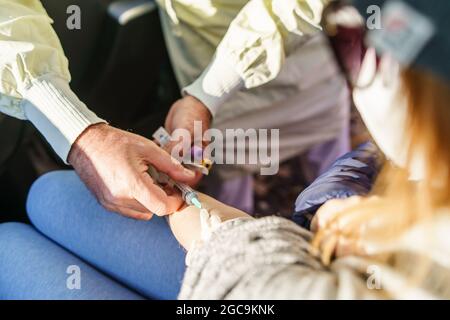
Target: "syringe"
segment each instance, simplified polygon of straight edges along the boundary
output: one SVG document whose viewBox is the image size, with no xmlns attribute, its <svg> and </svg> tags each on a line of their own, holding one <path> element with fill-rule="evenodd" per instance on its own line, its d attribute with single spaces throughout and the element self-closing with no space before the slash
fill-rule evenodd
<svg viewBox="0 0 450 320">
<path fill-rule="evenodd" d="M 193 205 L 202 210 L 202 206 L 200 200 L 199 202 L 198 196 L 194 190 L 187 185 L 182 183 L 178 182 L 172 180 L 175 187 L 178 188 L 181 193 L 184 200 L 188 205 Z"/>
</svg>

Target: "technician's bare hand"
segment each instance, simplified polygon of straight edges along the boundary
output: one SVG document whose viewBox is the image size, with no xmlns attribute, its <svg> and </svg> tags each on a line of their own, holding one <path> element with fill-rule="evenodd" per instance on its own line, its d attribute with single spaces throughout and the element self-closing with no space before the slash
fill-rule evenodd
<svg viewBox="0 0 450 320">
<path fill-rule="evenodd" d="M 211 122 L 211 113 L 203 103 L 194 97 L 189 95 L 175 102 L 172 106 L 166 118 L 165 125 L 166 130 L 171 134 L 175 129 L 182 128 L 187 130 L 191 133 L 192 142 L 201 142 L 199 141 L 194 141 L 194 122 L 199 120 L 202 124 L 202 136 L 205 131 L 210 128 Z"/>
<path fill-rule="evenodd" d="M 151 141 L 141 136 L 117 129 L 105 124 L 97 124 L 86 129 L 73 145 L 69 154 L 68 161 L 74 168 L 82 180 L 90 189 L 105 208 L 131 218 L 143 220 L 149 220 L 153 214 L 160 216 L 166 215 L 174 212 L 182 205 L 183 201 L 178 193 L 173 193 L 168 190 L 163 190 L 155 183 L 147 172 L 149 165 L 153 166 L 178 181 L 189 183 L 195 178 L 195 174 L 185 168 L 177 161 Z"/>
<path fill-rule="evenodd" d="M 179 128 L 185 129 L 189 131 L 191 138 L 191 144 L 199 144 L 206 145 L 205 141 L 195 141 L 194 132 L 194 121 L 200 121 L 202 125 L 202 138 L 205 131 L 209 129 L 211 125 L 211 121 L 212 117 L 210 112 L 206 106 L 200 101 L 194 97 L 188 95 L 173 104 L 166 118 L 165 125 L 166 130 L 170 133 Z M 201 173 L 197 172 L 196 177 L 189 185 L 194 186 L 198 184 L 202 177 Z M 176 141 L 167 145 L 167 150 L 171 153 L 173 148 L 178 142 Z"/>
</svg>

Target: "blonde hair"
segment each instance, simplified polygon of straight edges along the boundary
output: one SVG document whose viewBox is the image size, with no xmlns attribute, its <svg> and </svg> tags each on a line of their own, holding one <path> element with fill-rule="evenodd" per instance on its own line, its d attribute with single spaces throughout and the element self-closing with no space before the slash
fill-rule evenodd
<svg viewBox="0 0 450 320">
<path fill-rule="evenodd" d="M 402 87 L 401 93 L 407 96 L 408 114 L 407 133 L 411 142 L 408 148 L 408 164 L 412 163 L 413 154 L 423 154 L 425 178 L 419 182 L 410 182 L 408 171 L 387 163 L 378 178 L 372 194 L 377 197 L 368 197 L 350 208 L 339 213 L 317 232 L 313 241 L 313 246 L 321 257 L 323 262 L 330 263 L 333 258 L 337 243 L 343 239 L 348 243 L 352 244 L 349 254 L 366 256 L 378 261 L 388 262 L 392 264 L 402 263 L 401 259 L 396 259 L 391 255 L 376 248 L 385 248 L 398 239 L 407 231 L 418 223 L 432 217 L 436 212 L 446 208 L 450 209 L 450 87 L 448 83 L 426 72 L 413 69 L 406 69 L 401 73 Z M 422 273 L 427 271 L 422 267 Z"/>
</svg>

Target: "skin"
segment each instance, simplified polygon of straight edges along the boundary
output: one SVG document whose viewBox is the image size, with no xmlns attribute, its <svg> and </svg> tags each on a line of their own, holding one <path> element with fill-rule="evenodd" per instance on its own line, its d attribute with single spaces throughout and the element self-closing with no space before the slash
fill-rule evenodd
<svg viewBox="0 0 450 320">
<path fill-rule="evenodd" d="M 190 133 L 193 138 L 194 132 L 194 121 L 202 121 L 202 133 L 210 128 L 211 124 L 212 116 L 210 112 L 206 106 L 199 100 L 192 96 L 187 95 L 183 98 L 175 102 L 172 106 L 166 118 L 165 124 L 165 128 L 171 133 L 178 128 L 182 128 L 187 129 Z"/>
<path fill-rule="evenodd" d="M 183 205 L 180 209 L 167 217 L 172 231 L 178 241 L 186 250 L 190 250 L 192 243 L 201 239 L 200 210 L 194 206 Z M 316 232 L 324 227 L 341 212 L 360 203 L 364 198 L 355 196 L 345 199 L 334 199 L 327 202 L 318 210 L 312 222 L 311 228 L 313 232 Z M 222 222 L 237 218 L 253 218 L 244 212 L 220 202 L 202 193 L 197 193 L 203 207 L 209 211 L 210 215 L 218 216 Z M 345 255 L 349 244 L 341 242 L 337 244 L 338 255 Z"/>
<path fill-rule="evenodd" d="M 166 173 L 175 180 L 191 184 L 195 178 L 195 174 L 191 171 L 186 169 L 176 160 L 150 140 L 138 135 L 114 128 L 106 124 L 97 124 L 90 127 L 84 131 L 73 145 L 69 154 L 68 160 L 83 181 L 105 208 L 131 218 L 142 220 L 149 220 L 154 213 L 160 217 L 174 212 L 184 203 L 179 194 L 169 189 L 164 190 L 155 183 L 147 172 L 150 164 L 162 172 Z"/>
<path fill-rule="evenodd" d="M 187 95 L 173 104 L 166 118 L 165 125 L 166 130 L 171 133 L 176 129 L 185 129 L 189 131 L 192 138 L 193 144 L 198 142 L 193 140 L 194 138 L 194 122 L 198 121 L 202 122 L 202 136 L 205 131 L 211 127 L 212 115 L 206 106 L 199 100 L 192 96 Z M 197 172 L 195 181 L 189 185 L 194 186 L 198 184 L 202 177 L 202 174 Z M 167 147 L 168 152 L 171 152 L 174 147 L 179 141 L 175 141 L 168 144 Z M 202 143 L 205 147 L 206 142 L 202 141 Z"/>
<path fill-rule="evenodd" d="M 340 213 L 344 212 L 350 208 L 360 204 L 364 198 L 357 196 L 353 196 L 348 198 L 342 199 L 332 199 L 323 204 L 317 211 L 311 223 L 311 231 L 316 232 L 321 229 L 326 228 L 327 224 L 334 220 Z"/>
<path fill-rule="evenodd" d="M 105 208 L 131 218 L 142 220 L 150 220 L 154 213 L 159 216 L 170 214 L 180 208 L 183 204 L 180 194 L 173 190 L 165 188 L 164 190 L 156 184 L 147 173 L 150 164 L 160 171 L 166 173 L 173 179 L 191 185 L 196 185 L 201 178 L 201 174 L 186 169 L 166 151 L 161 149 L 153 142 L 143 137 L 103 124 L 99 124 L 88 127 L 73 144 L 67 160 L 74 168 L 82 180 Z M 210 127 L 211 115 L 206 106 L 194 97 L 187 96 L 174 103 L 166 119 L 166 127 L 170 133 L 177 128 L 187 128 L 193 136 L 193 125 L 195 120 L 202 121 L 204 130 Z M 175 143 L 169 146 L 168 151 L 170 152 Z"/>
<path fill-rule="evenodd" d="M 206 106 L 199 100 L 192 96 L 187 95 L 173 104 L 166 118 L 165 125 L 166 130 L 171 134 L 175 129 L 182 128 L 188 130 L 193 138 L 194 136 L 194 121 L 202 121 L 202 134 L 211 127 L 212 115 Z M 192 242 L 201 238 L 200 211 L 197 207 L 183 205 L 179 210 L 168 216 L 169 224 L 175 236 L 181 245 L 189 251 Z M 240 217 L 250 217 L 249 215 L 237 209 L 226 205 L 204 194 L 198 193 L 199 198 L 204 208 L 208 210 L 211 215 L 216 215 L 223 221 Z M 172 149 L 178 142 L 173 142 L 167 145 L 167 149 L 170 153 Z M 201 179 L 202 175 L 197 173 L 195 180 L 190 186 L 194 185 Z M 206 142 L 202 142 L 204 146 Z"/>
<path fill-rule="evenodd" d="M 194 206 L 183 206 L 180 210 L 168 216 L 169 224 L 173 233 L 178 241 L 185 249 L 189 250 L 193 241 L 200 240 L 201 236 L 200 214 L 200 210 Z M 251 216 L 242 211 L 224 204 L 204 194 L 198 193 L 198 195 L 203 207 L 209 211 L 210 215 L 215 215 L 219 217 L 222 222 L 232 219 L 239 218 L 250 218 Z"/>
<path fill-rule="evenodd" d="M 362 197 L 360 196 L 354 196 L 344 199 L 333 199 L 329 200 L 318 209 L 311 223 L 311 231 L 315 233 L 320 231 L 329 229 L 329 225 L 339 217 L 339 223 L 335 223 L 333 227 L 341 232 L 345 231 L 345 224 L 347 221 L 345 217 L 342 217 L 342 213 L 347 212 L 353 208 L 360 206 L 363 202 L 369 205 L 373 201 L 377 201 L 379 197 L 375 196 Z M 366 253 L 362 247 L 358 246 L 358 244 L 348 239 L 343 236 L 339 236 L 335 244 L 334 253 L 337 257 L 353 254 L 365 255 Z"/>
</svg>

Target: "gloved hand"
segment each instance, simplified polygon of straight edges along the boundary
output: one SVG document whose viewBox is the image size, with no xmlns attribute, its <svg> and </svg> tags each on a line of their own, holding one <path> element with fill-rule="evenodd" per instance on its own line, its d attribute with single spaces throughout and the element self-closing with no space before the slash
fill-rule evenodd
<svg viewBox="0 0 450 320">
<path fill-rule="evenodd" d="M 331 199 L 342 199 L 357 195 L 366 195 L 371 189 L 381 166 L 381 157 L 375 145 L 371 141 L 361 145 L 355 150 L 346 154 L 335 161 L 329 170 L 320 176 L 308 187 L 299 195 L 295 203 L 295 212 L 292 219 L 299 225 L 309 229 L 311 221 L 319 207 Z"/>
</svg>

